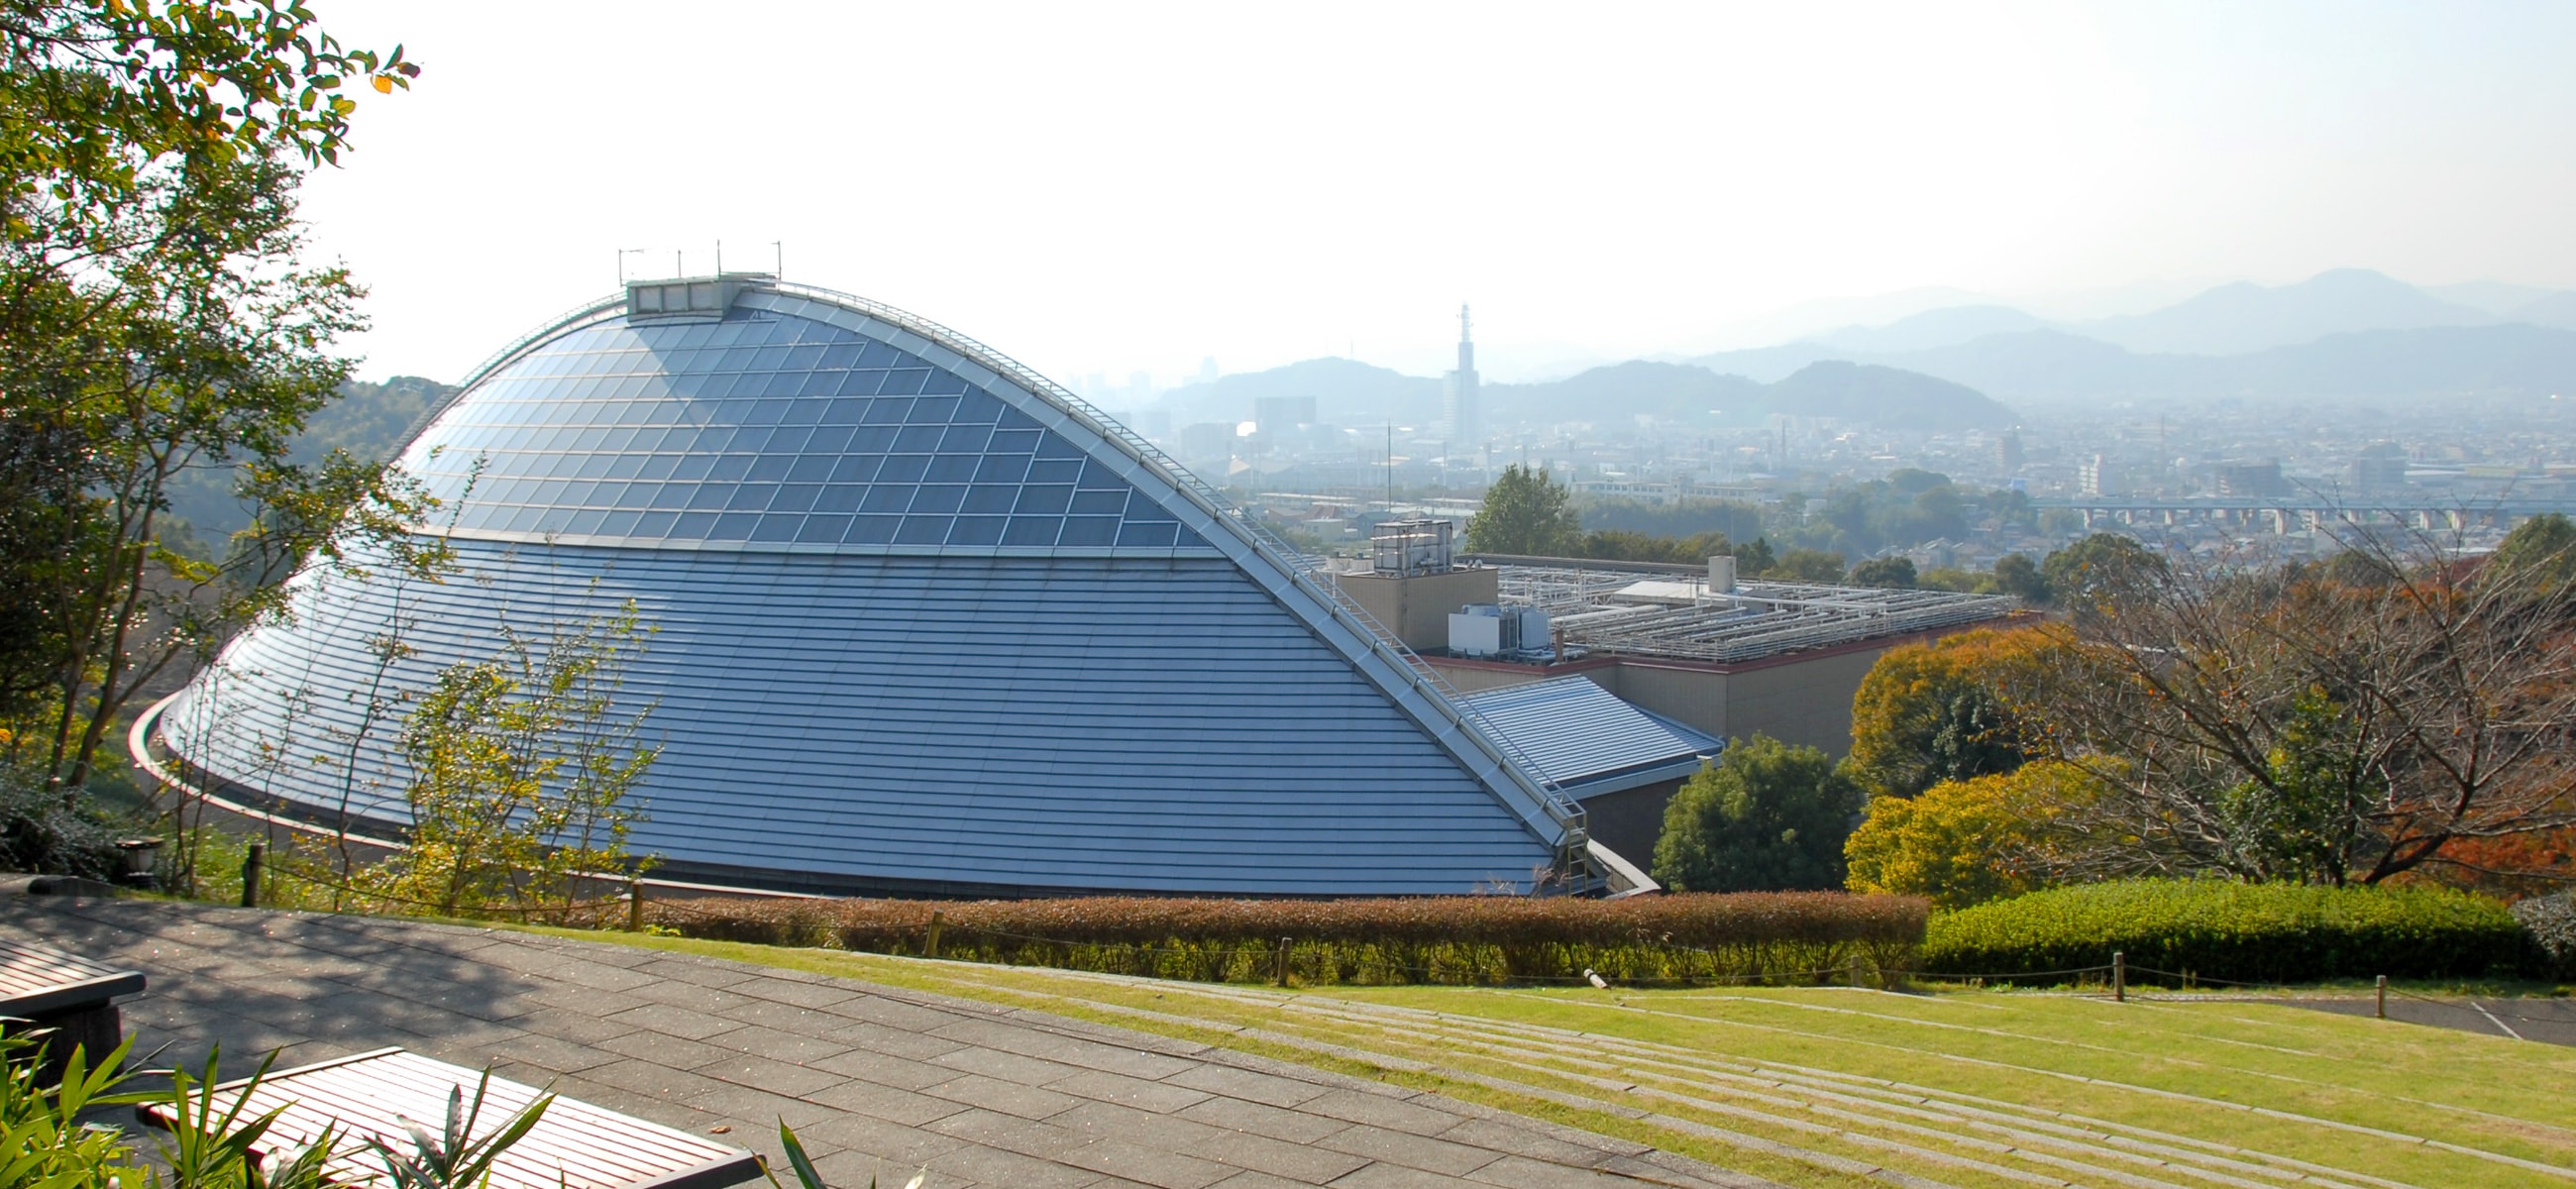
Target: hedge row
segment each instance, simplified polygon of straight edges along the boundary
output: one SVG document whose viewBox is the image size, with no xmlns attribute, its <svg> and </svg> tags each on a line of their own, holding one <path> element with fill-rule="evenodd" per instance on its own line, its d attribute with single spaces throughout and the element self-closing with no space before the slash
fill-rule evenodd
<svg viewBox="0 0 2576 1189">
<path fill-rule="evenodd" d="M 2138 880 L 2052 889 L 1940 915 L 1931 921 L 1921 958 L 1924 972 L 2003 978 L 2106 965 L 2115 951 L 2124 953 L 2132 983 L 2173 982 L 2150 971 L 2248 983 L 2292 983 L 2382 975 L 2401 977 L 2465 977 L 2512 972 L 2524 965 L 2527 944 L 2521 924 L 2503 904 L 2450 889 L 2257 885 L 2211 880 Z"/>
<path fill-rule="evenodd" d="M 1873 975 L 1910 968 L 1925 934 L 1928 906 L 1922 898 L 1817 892 L 1638 897 L 1614 901 L 1566 898 L 1472 897 L 1265 901 L 1112 897 L 1019 901 L 721 899 L 655 902 L 647 908 L 651 922 L 692 937 L 894 954 L 923 954 L 937 913 L 942 957 L 1210 981 L 1266 981 L 1275 977 L 1283 938 L 1293 980 L 1310 984 L 1499 983 L 1579 980 L 1587 968 L 1620 982 L 1836 981 L 1847 977 L 1855 958 Z"/>
</svg>

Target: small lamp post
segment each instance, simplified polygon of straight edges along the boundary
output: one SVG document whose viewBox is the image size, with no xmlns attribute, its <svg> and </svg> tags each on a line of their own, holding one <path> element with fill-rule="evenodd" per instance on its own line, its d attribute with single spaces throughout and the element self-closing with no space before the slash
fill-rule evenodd
<svg viewBox="0 0 2576 1189">
<path fill-rule="evenodd" d="M 165 841 L 162 837 L 149 836 L 121 839 L 115 843 L 123 861 L 122 881 L 129 886 L 148 889 L 157 886 L 156 866 L 158 853 Z"/>
</svg>

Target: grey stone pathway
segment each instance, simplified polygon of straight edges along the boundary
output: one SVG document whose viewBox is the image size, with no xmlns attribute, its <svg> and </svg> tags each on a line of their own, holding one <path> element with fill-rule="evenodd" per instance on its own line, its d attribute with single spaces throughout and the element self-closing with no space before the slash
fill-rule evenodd
<svg viewBox="0 0 2576 1189">
<path fill-rule="evenodd" d="M 283 1067 L 391 1044 L 542 1085 L 602 1106 L 771 1152 L 777 1120 L 792 1123 L 834 1186 L 899 1185 L 925 1165 L 931 1186 L 995 1185 L 1018 1189 L 1144 1184 L 1179 1189 L 1331 1185 L 1343 1189 L 1469 1184 L 1541 1189 L 1653 1185 L 1777 1187 L 1646 1147 L 1466 1103 L 1197 1044 L 1033 1012 L 804 973 L 595 942 L 415 922 L 134 901 L 0 895 L 0 928 L 148 973 L 151 990 L 124 1008 L 130 1033 L 191 1064 L 218 1042 L 235 1074 L 275 1047 Z"/>
</svg>

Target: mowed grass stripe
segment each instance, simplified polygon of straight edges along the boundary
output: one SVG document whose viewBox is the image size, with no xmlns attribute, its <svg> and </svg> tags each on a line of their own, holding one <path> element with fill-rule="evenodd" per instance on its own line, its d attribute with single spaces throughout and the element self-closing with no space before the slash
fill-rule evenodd
<svg viewBox="0 0 2576 1189">
<path fill-rule="evenodd" d="M 2352 1024 L 2395 1028 L 2400 1036 L 2419 1029 L 2285 1007 L 2270 1007 L 2261 1019 L 2228 1014 L 2245 1004 L 2112 1003 L 2099 998 L 2071 998 L 2041 1002 L 2067 1002 L 2122 1015 L 2117 1023 L 2134 1036 L 2150 1036 L 2182 1044 L 2216 1044 L 2300 1055 L 2332 1067 L 2295 1074 L 2221 1060 L 2182 1058 L 2171 1053 L 2151 1054 L 2161 1061 L 2186 1067 L 2185 1077 L 2200 1078 L 2213 1071 L 2345 1092 L 2388 1071 L 2387 1032 L 2352 1037 Z M 2410 1095 L 2383 1095 L 2408 1105 L 2511 1121 L 2518 1128 L 2540 1127 L 2558 1131 L 2576 1147 L 2576 1115 L 2563 1097 L 2539 1101 L 2512 1092 L 2514 1081 L 2500 1082 L 2484 1072 L 2461 1073 L 2461 1066 L 2478 1066 L 2479 1055 L 2505 1055 L 2516 1076 L 2525 1076 L 2534 1063 L 2559 1071 L 2576 1085 L 2576 1051 L 2560 1048 L 2532 1051 L 2504 1038 L 2440 1032 L 2444 1050 L 2439 1062 L 2406 1070 L 2408 1085 L 2435 1085 L 2450 1095 L 2484 1099 L 2503 1090 L 2524 1113 L 2506 1115 L 2453 1101 Z M 2364 1052 L 2344 1054 L 2209 1034 L 2212 1021 L 2277 1032 L 2292 1031 L 2342 1043 L 2364 1041 Z M 1854 1009 L 1826 1004 L 1792 1003 L 1750 995 L 1712 995 L 1693 992 L 1654 997 L 1660 1008 L 1692 1014 L 1678 1005 L 1696 1001 L 1715 1001 L 1804 1011 L 1849 1012 Z M 1963 1005 L 1952 995 L 1908 996 L 1892 998 L 1928 1010 L 1978 1009 L 2007 1012 L 2032 1004 L 2028 996 L 1993 995 L 2006 1003 Z M 2070 1012 L 2051 1022 L 2098 1028 L 2114 1022 Z M 2042 1031 L 2011 1033 L 1987 1030 L 2041 1045 L 2067 1043 Z M 2146 1027 L 2142 1021 L 2160 1013 L 2175 1016 L 2184 1027 Z M 1875 1011 L 1872 1018 L 1940 1026 L 1946 1023 Z M 2531 1111 L 2558 1108 L 2564 1123 L 2533 1118 Z M 2140 1044 L 2125 1055 L 2139 1056 Z"/>
<path fill-rule="evenodd" d="M 1902 1044 L 1731 1020 L 1699 1013 L 1663 1013 L 1610 1003 L 1579 1004 L 1586 1009 L 1610 1008 L 1667 1016 L 1701 1025 L 1751 1028 L 1780 1033 L 1804 1041 L 1854 1045 L 1901 1053 L 1918 1064 L 1927 1055 L 2048 1082 L 2069 1083 L 2120 1094 L 2138 1093 L 2182 1103 L 2203 1123 L 2213 1107 L 2240 1117 L 2227 1125 L 2230 1132 L 2242 1131 L 2245 1113 L 2308 1127 L 2321 1127 L 2385 1141 L 2387 1148 L 2363 1153 L 2362 1167 L 2407 1180 L 2358 1171 L 2347 1164 L 2354 1154 L 2348 1144 L 2289 1134 L 2270 1133 L 2260 1140 L 2248 1136 L 2226 1146 L 2245 1152 L 2269 1155 L 2285 1165 L 2296 1166 L 2314 1183 L 2319 1179 L 2390 1185 L 2421 1184 L 2443 1189 L 2456 1184 L 2523 1184 L 2524 1180 L 2497 1181 L 2444 1160 L 2424 1161 L 2427 1149 L 2450 1151 L 2480 1162 L 2501 1164 L 2557 1177 L 2569 1177 L 2569 1170 L 2471 1146 L 2297 1112 L 2221 1100 L 2078 1074 L 1926 1049 L 1920 1044 Z M 1400 1008 L 1406 1005 L 1379 1002 L 1387 997 L 1430 998 L 1450 1006 L 1451 1015 L 1461 999 L 1475 995 L 1519 1005 L 1535 999 L 1546 1006 L 1561 1006 L 1560 994 L 1447 988 L 1391 988 L 1372 990 L 1339 988 L 1336 995 L 1370 995 L 1368 999 L 1345 999 L 1341 1002 Z M 1144 985 L 1197 998 L 1222 1000 L 1253 1010 L 1279 1011 L 1301 1000 L 1329 1000 L 1319 993 L 1284 995 L 1264 990 L 1136 980 Z M 1061 971 L 1026 972 L 1051 981 L 1068 979 L 1103 984 L 1115 983 L 1120 976 L 1098 976 Z M 2189 1117 L 2169 1117 L 2151 1130 L 2177 1135 L 2189 1133 Z M 1825 1005 L 1792 1004 L 1792 1008 L 1825 1007 L 1833 1014 L 1874 1017 L 1886 1023 L 1887 1013 L 1869 1013 Z M 2315 1155 L 2333 1155 L 2334 1161 L 2278 1156 L 2283 1146 Z M 1782 1005 L 1754 996 L 1728 996 L 1727 1000 L 1777 1008 Z M 2326 1023 L 2371 1024 L 2319 1015 Z M 2102 1110 L 2079 1112 L 2102 1123 Z M 1572 1035 L 1601 1035 L 1574 1028 L 1563 1030 Z M 978 968 L 975 978 L 992 978 L 988 968 Z M 1633 993 L 1630 999 L 1653 999 L 1652 993 Z M 2135 1113 L 2137 1105 L 2116 1103 Z M 1916 996 L 1892 997 L 1910 1003 Z M 1893 1017 L 1898 1023 L 1912 1023 L 1902 1017 Z M 2063 1009 L 2069 1001 L 2052 1001 Z M 1787 993 L 1849 993 L 1808 991 Z"/>
<path fill-rule="evenodd" d="M 2197 1107 L 2249 1113 L 2391 1141 L 2449 1151 L 2574 1181 L 2576 1169 L 2467 1144 L 2299 1111 L 2224 1099 L 2161 1087 L 1961 1054 L 1928 1051 L 1920 1045 L 1852 1038 L 1687 1012 L 1675 1013 L 1623 1003 L 1586 1004 L 1579 1007 L 1666 1016 L 1729 1027 L 1768 1030 L 1805 1038 L 1823 1038 L 2029 1074 L 2177 1100 Z M 2355 1088 L 2257 1070 L 2247 1070 L 2163 1054 L 2141 1054 L 2141 1060 L 2189 1065 L 2203 1071 L 2292 1082 L 2304 1089 L 2359 1093 Z M 1865 1016 L 1879 1020 L 1912 1021 L 1896 1016 L 1811 1004 L 1785 1004 L 1755 997 L 1735 997 L 1743 1004 Z M 2483 1120 L 2508 1122 L 2518 1139 L 2531 1130 L 2567 1134 L 2566 1128 L 2479 1111 L 2467 1112 Z M 2448 1105 L 2407 1096 L 2386 1096 L 2412 1107 L 2442 1107 Z M 2444 1038 L 2468 1041 L 2491 1040 L 2458 1033 L 2440 1033 Z M 2521 1043 L 2494 1039 L 2497 1044 Z"/>
<path fill-rule="evenodd" d="M 2400 1024 L 2245 1003 L 2107 1003 L 1991 991 L 1915 995 L 1809 988 L 1724 993 L 1390 987 L 1307 992 L 668 939 L 623 938 L 637 944 L 808 969 L 1119 1022 L 1275 1056 L 1310 1053 L 1312 1063 L 1436 1090 L 1666 1147 L 1799 1185 L 1981 1186 L 2175 1184 L 2197 1189 L 2227 1182 L 2447 1189 L 2566 1182 L 2575 1150 L 2576 1051 Z M 1862 1117 L 1847 1121 L 1749 1095 L 1814 1103 Z M 1756 1117 L 1699 1109 L 1636 1090 L 1728 1106 Z M 1941 1132 L 1937 1142 L 1888 1124 Z"/>
<path fill-rule="evenodd" d="M 1749 1111 L 1732 1112 L 1734 1120 L 1755 1128 L 1750 1132 L 1719 1127 L 1709 1122 L 1616 1103 L 1530 1080 L 1525 1069 L 1513 1069 L 1518 1077 L 1418 1059 L 1390 1050 L 1388 1044 L 1352 1044 L 1346 1031 L 1313 1028 L 1310 1021 L 1275 1019 L 1263 1025 L 1234 1018 L 1160 1011 L 1117 1001 L 1116 995 L 1075 995 L 975 976 L 991 969 L 939 962 L 936 971 L 917 975 L 932 990 L 997 992 L 1036 1002 L 1051 1010 L 1088 1008 L 1132 1021 L 1204 1028 L 1214 1021 L 1243 1037 L 1396 1071 L 1421 1074 L 1586 1111 L 1614 1115 L 1661 1129 L 1711 1140 L 1841 1174 L 1858 1175 L 1922 1189 L 1961 1189 L 1965 1186 L 2028 1185 L 2083 1189 L 2083 1183 L 1991 1164 L 1963 1155 L 1921 1148 L 1866 1133 Z M 1280 1003 L 1215 993 L 1201 995 L 1202 985 L 1154 982 L 1078 972 L 1044 971 L 1045 979 L 1097 980 L 1123 991 L 1145 990 L 1159 1000 L 1173 994 L 1220 1001 L 1255 1014 L 1278 1012 Z M 1983 1174 L 1954 1185 L 1905 1168 L 1908 1163 Z M 1586 1085 L 1581 1076 L 1548 1071 L 1563 1080 Z"/>
<path fill-rule="evenodd" d="M 1767 1077 L 1751 1067 L 1661 1058 L 1672 1052 L 1620 1040 L 1553 1029 L 1528 1029 L 1547 1038 L 1630 1053 L 1632 1064 L 1622 1065 L 1555 1050 L 1524 1050 L 1507 1043 L 1516 1039 L 1471 1026 L 1445 1033 L 1404 1033 L 1435 1042 L 1445 1039 L 1495 1047 L 1510 1057 L 1554 1061 L 1596 1074 L 1649 1070 L 1680 1071 L 1666 1083 L 1899 1132 L 1916 1137 L 1944 1139 L 1991 1154 L 2013 1156 L 2036 1163 L 2122 1180 L 2128 1176 L 2104 1161 L 2173 1172 L 2222 1185 L 2268 1189 L 2272 1184 L 2302 1182 L 2359 1189 L 2347 1181 L 2322 1180 L 2312 1174 L 2342 1172 L 2320 1166 L 2277 1168 L 2165 1144 L 2146 1144 L 2041 1120 L 2013 1119 L 1996 1112 L 1956 1109 L 1923 1098 L 1865 1087 L 1816 1085 L 1827 1079 Z M 1589 1078 L 1604 1088 L 1665 1098 L 1706 1108 L 1712 1105 L 1694 1097 L 1597 1076 Z M 1761 1091 L 1776 1089 L 1797 1090 L 1818 1095 L 1836 1106 Z M 2352 1179 L 2394 1189 L 2413 1189 L 2402 1183 L 2363 1176 Z M 2003 1136 L 2003 1142 L 1959 1134 L 1962 1128 Z M 1442 1021 L 1505 1026 L 1442 1013 Z M 2030 1147 L 2091 1157 L 2079 1163 Z M 1330 1010 L 1311 1000 L 1294 1005 L 1299 1010 Z M 1917 1120 L 1912 1124 L 1869 1112 L 1885 1112 Z M 2251 1181 L 2238 1173 L 2270 1178 Z"/>
<path fill-rule="evenodd" d="M 1300 1021 L 1278 1019 L 1265 1028 L 1244 1027 L 1253 1034 L 1334 1053 L 1386 1061 L 1393 1050 L 1446 1057 L 1445 1063 L 1400 1057 L 1405 1067 L 1500 1088 L 1532 1090 L 1532 1075 L 1655 1100 L 1667 1109 L 1718 1116 L 1764 1133 L 1790 1132 L 1806 1143 L 1858 1147 L 1861 1153 L 1837 1154 L 1846 1161 L 1866 1153 L 1896 1164 L 1932 1164 L 1947 1172 L 1966 1171 L 2009 1184 L 2058 1186 L 2087 1184 L 2065 1175 L 2138 1189 L 2194 1189 L 2181 1183 L 2134 1175 L 2096 1161 L 2075 1160 L 1996 1141 L 1778 1097 L 1750 1096 L 1773 1106 L 1835 1119 L 1826 1123 L 1530 1062 L 1505 1058 L 1464 1059 L 1456 1044 L 1492 1049 L 1492 1042 L 1401 1027 L 1385 1020 L 1349 1019 L 1369 1031 L 1365 1038 L 1352 1038 L 1344 1030 L 1299 1028 Z M 1047 971 L 1048 977 L 1153 988 L 1160 999 L 1172 995 L 1221 1000 L 1255 1011 L 1334 1015 L 1331 1000 L 1289 996 L 1271 997 L 1178 984 L 1123 979 L 1116 976 Z M 2069 1149 L 2153 1168 L 2173 1168 L 2168 1163 L 2135 1154 L 2070 1144 Z M 2192 1170 L 2196 1181 L 2270 1189 L 2270 1184 Z M 1617 1104 L 1575 1095 L 1581 1106 L 1618 1111 Z M 1996 1156 L 2044 1166 L 2048 1172 L 1995 1163 Z M 1708 1123 L 1704 1120 L 1648 1113 L 1650 1121 Z M 1579 1058 L 1519 1051 L 1516 1056 L 1546 1056 L 1581 1064 Z M 1077 996 L 1072 999 L 1099 1003 L 1099 996 Z M 1555 1090 L 1550 1097 L 1566 1102 L 1565 1091 Z"/>
</svg>

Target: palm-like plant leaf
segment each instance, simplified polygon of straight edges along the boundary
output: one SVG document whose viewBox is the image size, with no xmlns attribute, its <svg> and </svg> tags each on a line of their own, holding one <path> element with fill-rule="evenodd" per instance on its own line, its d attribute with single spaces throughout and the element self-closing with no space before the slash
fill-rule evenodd
<svg viewBox="0 0 2576 1189">
<path fill-rule="evenodd" d="M 493 1131 L 477 1139 L 472 1133 L 485 1103 L 491 1077 L 488 1067 L 483 1073 L 469 1102 L 460 1087 L 451 1087 L 443 1131 L 434 1135 L 420 1123 L 397 1115 L 411 1139 L 413 1152 L 401 1153 L 375 1135 L 367 1138 L 368 1147 L 385 1165 L 397 1189 L 472 1189 L 487 1182 L 496 1159 L 534 1127 L 556 1096 L 548 1093 L 539 1097 Z"/>
</svg>

